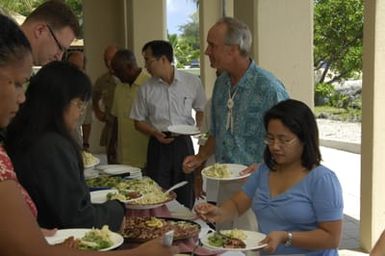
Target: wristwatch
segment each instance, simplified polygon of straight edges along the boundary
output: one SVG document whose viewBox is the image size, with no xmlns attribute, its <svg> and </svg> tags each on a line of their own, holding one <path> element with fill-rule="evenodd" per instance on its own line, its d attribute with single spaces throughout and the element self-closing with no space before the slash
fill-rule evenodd
<svg viewBox="0 0 385 256">
<path fill-rule="evenodd" d="M 290 247 L 292 244 L 293 237 L 293 233 L 289 232 L 287 232 L 287 239 L 284 245 L 287 247 Z"/>
</svg>

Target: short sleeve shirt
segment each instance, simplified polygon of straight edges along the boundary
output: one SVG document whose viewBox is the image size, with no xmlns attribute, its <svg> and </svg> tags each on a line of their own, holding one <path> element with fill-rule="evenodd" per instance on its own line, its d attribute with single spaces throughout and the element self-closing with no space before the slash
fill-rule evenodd
<svg viewBox="0 0 385 256">
<path fill-rule="evenodd" d="M 0 182 L 7 180 L 11 180 L 15 181 L 18 185 L 26 203 L 35 217 L 37 217 L 37 209 L 34 203 L 29 195 L 25 189 L 20 185 L 15 172 L 13 166 L 9 157 L 2 146 L 0 144 Z"/>
<path fill-rule="evenodd" d="M 169 85 L 159 78 L 153 77 L 148 80 L 139 90 L 130 114 L 130 118 L 139 121 L 146 121 L 156 128 L 161 131 L 167 131 L 167 127 L 171 125 L 194 125 L 195 122 L 192 116 L 192 109 L 199 111 L 203 111 L 206 102 L 206 98 L 200 79 L 195 75 L 175 69 L 174 77 L 174 81 Z"/>
<path fill-rule="evenodd" d="M 113 101 L 114 91 L 117 83 L 117 79 L 112 75 L 108 72 L 107 72 L 97 79 L 97 80 L 94 86 L 93 91 L 94 94 L 100 94 L 101 96 L 102 102 L 104 106 L 107 119 L 111 119 L 112 118 L 110 114 Z"/>
<path fill-rule="evenodd" d="M 337 177 L 332 171 L 322 165 L 315 168 L 311 171 L 299 182 L 285 192 L 272 197 L 270 193 L 269 182 L 269 169 L 264 163 L 257 171 L 253 173 L 243 187 L 243 190 L 252 201 L 252 209 L 256 215 L 260 232 L 267 234 L 273 231 L 307 231 L 317 229 L 319 222 L 342 220 L 343 216 L 343 204 L 342 189 Z M 284 255 L 291 254 L 320 255 L 338 255 L 335 249 L 318 251 L 310 251 L 294 247 L 287 247 L 280 245 L 275 253 Z"/>
<path fill-rule="evenodd" d="M 132 84 L 132 85 L 121 83 L 116 85 L 114 99 L 111 112 L 113 116 L 117 116 L 118 123 L 117 155 L 119 163 L 125 164 L 141 168 L 145 167 L 147 152 L 148 136 L 136 130 L 133 120 L 128 117 L 134 100 L 138 90 L 149 77 L 143 70 Z"/>
<path fill-rule="evenodd" d="M 211 125 L 210 134 L 214 136 L 215 140 L 215 156 L 217 162 L 236 163 L 247 165 L 255 163 L 261 162 L 265 146 L 263 142 L 265 134 L 263 119 L 265 112 L 280 101 L 287 99 L 288 95 L 282 83 L 271 73 L 259 67 L 252 61 L 248 69 L 237 84 L 234 86 L 231 85 L 230 77 L 227 72 L 222 73 L 217 79 L 215 83 L 212 100 L 211 117 Z M 233 111 L 233 130 L 227 129 L 227 117 L 228 115 L 227 102 L 229 98 L 229 90 L 234 102 Z"/>
</svg>

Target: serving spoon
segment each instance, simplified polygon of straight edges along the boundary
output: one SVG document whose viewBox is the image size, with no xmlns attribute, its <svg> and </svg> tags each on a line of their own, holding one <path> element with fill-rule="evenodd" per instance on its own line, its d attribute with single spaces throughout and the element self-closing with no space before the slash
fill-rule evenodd
<svg viewBox="0 0 385 256">
<path fill-rule="evenodd" d="M 172 191 L 187 184 L 189 182 L 187 181 L 182 181 L 178 183 L 177 183 L 164 192 L 166 194 L 167 194 Z"/>
</svg>

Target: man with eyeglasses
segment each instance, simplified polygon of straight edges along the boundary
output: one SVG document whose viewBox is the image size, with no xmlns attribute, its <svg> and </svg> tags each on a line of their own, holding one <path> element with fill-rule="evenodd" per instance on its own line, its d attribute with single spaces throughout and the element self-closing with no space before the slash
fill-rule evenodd
<svg viewBox="0 0 385 256">
<path fill-rule="evenodd" d="M 22 31 L 24 32 L 30 43 L 32 48 L 33 60 L 35 66 L 42 66 L 54 60 L 61 60 L 63 55 L 73 41 L 80 33 L 80 29 L 78 21 L 75 15 L 70 8 L 64 2 L 60 1 L 51 0 L 45 2 L 39 6 L 29 15 L 21 26 Z"/>
<path fill-rule="evenodd" d="M 159 185 L 166 189 L 179 182 L 185 180 L 190 183 L 176 190 L 177 200 L 187 207 L 192 208 L 195 202 L 194 189 L 194 178 L 192 174 L 187 174 L 183 173 L 182 162 L 185 157 L 194 153 L 191 139 L 189 135 L 172 134 L 167 128 L 172 125 L 185 125 L 194 126 L 195 122 L 192 116 L 192 109 L 196 110 L 196 125 L 200 128 L 203 118 L 203 112 L 206 101 L 206 97 L 200 79 L 196 76 L 192 74 L 178 70 L 173 64 L 173 48 L 169 42 L 161 40 L 154 40 L 145 44 L 142 49 L 142 54 L 144 58 L 146 68 L 152 77 L 144 83 L 138 91 L 134 104 L 131 110 L 130 116 L 135 122 L 135 127 L 143 133 L 150 136 L 147 154 L 147 166 L 146 171 L 149 176 L 159 183 Z"/>
</svg>

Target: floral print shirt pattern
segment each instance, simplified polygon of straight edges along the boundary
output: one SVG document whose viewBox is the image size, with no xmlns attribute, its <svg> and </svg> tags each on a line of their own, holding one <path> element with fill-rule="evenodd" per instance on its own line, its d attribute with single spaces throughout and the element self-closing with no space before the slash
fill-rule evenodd
<svg viewBox="0 0 385 256">
<path fill-rule="evenodd" d="M 37 217 L 37 209 L 34 203 L 31 198 L 27 192 L 20 184 L 18 180 L 12 164 L 11 161 L 4 148 L 0 144 L 0 182 L 7 180 L 14 180 L 18 185 L 26 203 L 35 217 Z"/>
<path fill-rule="evenodd" d="M 216 161 L 224 163 L 237 163 L 247 165 L 261 162 L 265 146 L 263 142 L 265 134 L 263 119 L 265 112 L 280 101 L 287 99 L 288 95 L 282 83 L 271 73 L 259 67 L 252 61 L 248 69 L 236 85 L 232 86 L 229 74 L 225 72 L 220 75 L 215 83 L 212 100 L 212 114 L 210 134 L 214 136 L 215 140 L 215 153 Z M 233 98 L 233 129 L 227 129 L 227 118 L 228 113 L 227 104 L 231 94 Z"/>
</svg>

